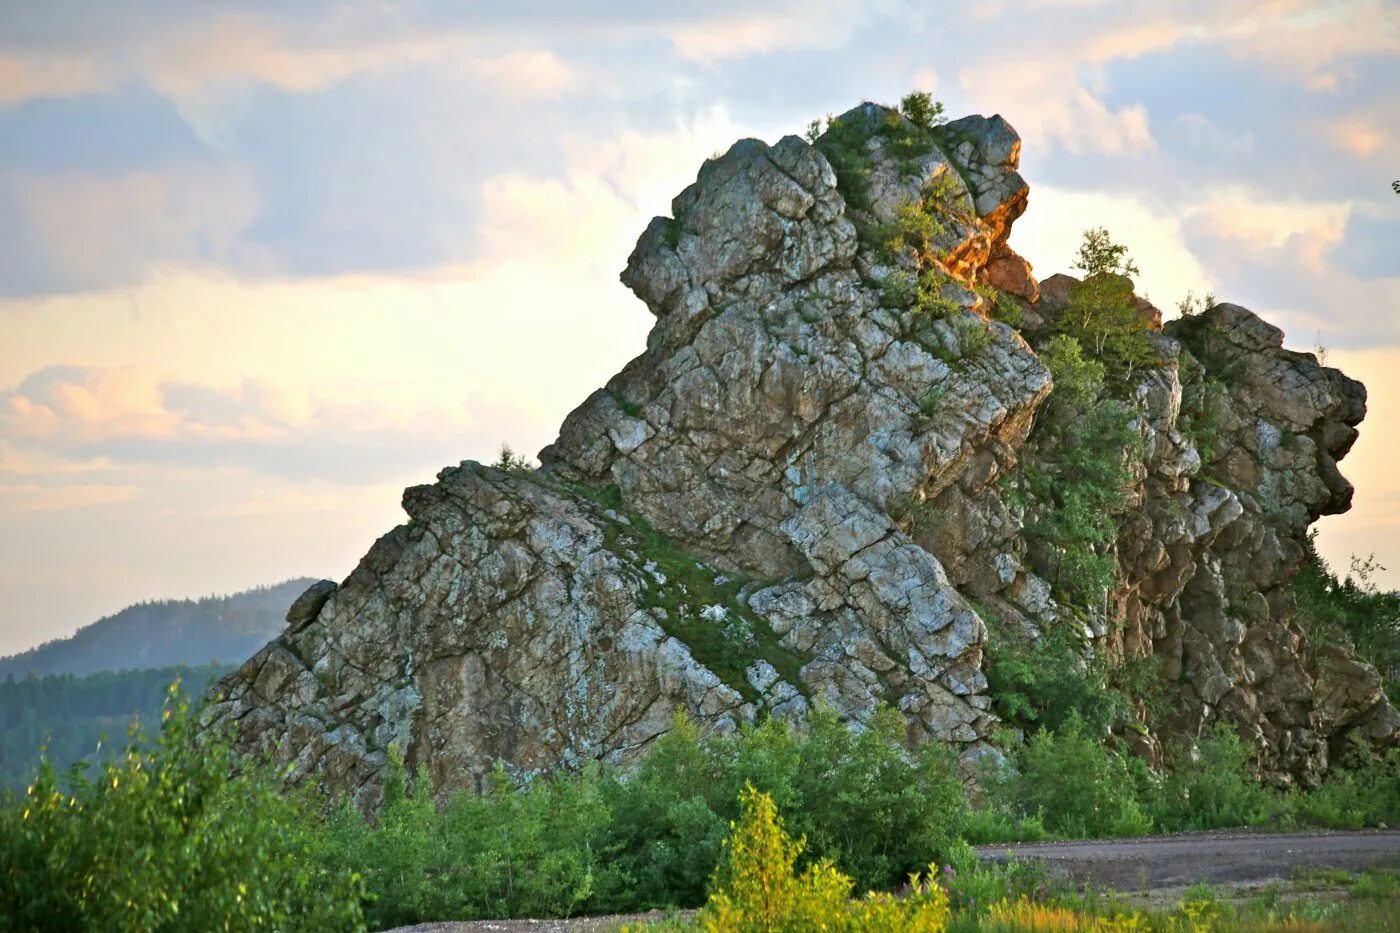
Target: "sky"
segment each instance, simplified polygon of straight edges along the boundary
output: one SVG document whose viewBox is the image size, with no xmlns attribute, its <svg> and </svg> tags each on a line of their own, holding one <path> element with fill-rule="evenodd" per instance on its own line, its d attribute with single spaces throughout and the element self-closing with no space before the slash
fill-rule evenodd
<svg viewBox="0 0 1400 933">
<path fill-rule="evenodd" d="M 1343 471 L 1358 485 L 1353 512 L 1321 522 L 1323 554 L 1344 570 L 1352 554 L 1376 554 L 1386 586 L 1400 580 L 1400 278 L 1400 50 L 1400 4 L 1390 0 L 1031 0 L 1027 2 L 531 0 L 389 2 L 52 1 L 0 4 L 0 655 L 52 639 L 138 600 L 223 593 L 303 575 L 343 578 L 376 537 L 401 521 L 400 491 L 463 459 L 493 459 L 503 442 L 529 455 L 550 441 L 563 415 L 643 348 L 650 315 L 616 280 L 637 235 L 694 176 L 702 160 L 746 135 L 772 141 L 867 99 L 892 102 L 913 88 L 932 92 L 953 115 L 1000 113 L 1020 132 L 1031 203 L 1011 239 L 1041 277 L 1068 269 L 1083 228 L 1106 225 L 1143 268 L 1138 289 L 1169 309 L 1190 289 L 1247 306 L 1284 328 L 1294 349 L 1326 348 L 1328 361 L 1369 384 L 1372 409 Z"/>
</svg>

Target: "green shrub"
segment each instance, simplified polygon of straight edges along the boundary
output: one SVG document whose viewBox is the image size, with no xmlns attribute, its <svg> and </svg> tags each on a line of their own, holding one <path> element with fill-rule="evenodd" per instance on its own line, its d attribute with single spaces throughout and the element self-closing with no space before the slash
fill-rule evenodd
<svg viewBox="0 0 1400 933">
<path fill-rule="evenodd" d="M 1135 411 L 1116 401 L 1102 397 L 1105 371 L 1103 363 L 1084 357 L 1077 340 L 1060 334 L 1050 339 L 1039 353 L 1054 377 L 1054 388 L 1033 429 L 1030 445 L 1036 453 L 1008 476 L 1010 499 L 1026 507 L 1025 531 L 1035 569 L 1050 581 L 1064 605 L 1101 612 L 1106 592 L 1114 585 L 1118 566 L 1111 549 L 1117 534 L 1117 516 L 1128 507 L 1127 488 L 1131 478 L 1130 463 L 1141 451 L 1142 438 L 1134 427 Z"/>
<path fill-rule="evenodd" d="M 982 300 L 985 312 L 992 320 L 999 321 L 1019 330 L 1023 322 L 1023 307 L 1014 296 L 986 283 L 977 283 L 973 289 Z"/>
<path fill-rule="evenodd" d="M 904 744 L 908 724 L 896 710 L 884 708 L 859 732 L 849 729 L 830 707 L 815 709 L 804 732 L 794 734 L 798 748 L 791 785 L 794 792 L 787 812 L 793 813 L 792 825 L 806 837 L 810 851 L 818 858 L 830 858 L 863 889 L 889 887 L 933 861 L 948 861 L 963 852 L 962 837 L 968 813 L 964 788 L 956 773 L 951 750 L 939 743 L 926 743 L 910 751 Z M 762 774 L 741 760 L 741 771 L 758 785 Z M 749 746 L 761 752 L 762 742 Z"/>
<path fill-rule="evenodd" d="M 732 794 L 737 794 L 726 742 L 701 737 L 698 725 L 679 717 L 670 731 L 658 738 L 626 781 L 611 777 L 602 791 L 613 813 L 611 837 L 619 870 L 627 879 L 629 888 L 599 902 L 606 910 L 625 910 L 643 906 L 693 906 L 703 901 L 708 881 L 718 862 L 729 819 L 734 816 Z"/>
<path fill-rule="evenodd" d="M 517 455 L 509 445 L 502 444 L 496 462 L 492 465 L 496 468 L 505 472 L 517 475 L 531 474 L 534 468 L 527 457 Z"/>
<path fill-rule="evenodd" d="M 995 633 L 988 644 L 986 674 L 997 711 L 1006 721 L 1057 731 L 1064 727 L 1072 717 L 1081 720 L 1090 731 L 1101 735 L 1129 715 L 1130 708 L 1124 695 L 1111 687 L 1109 667 L 1101 657 L 1083 658 L 1082 643 L 1067 626 L 1049 631 L 1033 642 Z"/>
<path fill-rule="evenodd" d="M 1148 804 L 1155 823 L 1165 831 L 1198 830 L 1260 825 L 1268 821 L 1276 811 L 1276 796 L 1255 779 L 1254 753 L 1228 725 L 1216 724 L 1205 732 L 1196 743 L 1194 754 L 1182 754 L 1177 757 L 1169 774 L 1161 783 L 1156 799 Z"/>
<path fill-rule="evenodd" d="M 1006 771 L 986 789 L 993 805 L 1014 816 L 1037 816 L 1050 833 L 1071 837 L 1140 835 L 1149 831 L 1153 825 L 1134 797 L 1134 782 L 1124 757 L 1089 732 L 1077 715 L 1071 714 L 1059 732 L 1037 731 L 1014 754 L 1015 769 Z"/>
<path fill-rule="evenodd" d="M 966 838 L 970 845 L 1001 843 L 1041 842 L 1050 838 L 1050 834 L 1045 828 L 1038 816 L 1017 816 L 995 808 L 986 806 L 973 809 L 969 819 Z"/>
<path fill-rule="evenodd" d="M 912 933 L 943 933 L 950 916 L 948 897 L 930 871 L 928 878 L 914 872 L 910 877 L 910 891 L 901 897 L 872 893 L 854 901 L 850 897 L 854 882 L 826 859 L 810 863 L 799 873 L 796 866 L 805 846 L 802 838 L 794 839 L 785 828 L 771 797 L 746 784 L 739 797 L 741 813 L 725 843 L 725 860 L 716 875 L 716 888 L 698 919 L 702 928 L 713 933 L 777 933 L 794 930 L 848 931 L 852 933 L 900 930 Z"/>
<path fill-rule="evenodd" d="M 1313 530 L 1305 545 L 1306 560 L 1292 584 L 1300 616 L 1312 638 L 1324 642 L 1338 642 L 1354 646 L 1358 655 L 1377 668 L 1388 694 L 1393 700 L 1400 700 L 1400 592 L 1379 590 L 1371 577 L 1382 568 L 1372 559 L 1353 559 L 1350 574 L 1340 580 L 1316 550 L 1316 534 Z"/>
<path fill-rule="evenodd" d="M 933 860 L 950 858 L 964 851 L 961 838 L 968 813 L 965 794 L 948 749 L 932 742 L 911 751 L 904 743 L 906 723 L 895 710 L 881 710 L 860 733 L 849 729 L 831 708 L 819 705 L 800 731 L 774 720 L 727 737 L 701 738 L 694 726 L 683 722 L 657 742 L 632 776 L 614 785 L 608 796 L 614 809 L 616 863 L 636 887 L 632 907 L 698 904 L 717 859 L 727 826 L 736 816 L 735 799 L 746 782 L 771 795 L 788 817 L 793 830 L 806 838 L 806 852 L 809 859 L 830 858 L 863 888 L 888 887 Z"/>
<path fill-rule="evenodd" d="M 1311 790 L 1291 792 L 1283 798 L 1280 805 L 1287 820 L 1294 823 L 1332 828 L 1354 829 L 1382 824 L 1393 826 L 1400 824 L 1400 749 L 1391 749 L 1383 755 L 1360 749 L 1355 758 L 1333 768 L 1321 785 Z"/>
<path fill-rule="evenodd" d="M 497 770 L 484 794 L 458 794 L 441 812 L 432 799 L 427 773 L 420 773 L 408 793 L 402 762 L 392 756 L 382 811 L 373 824 L 343 800 L 335 812 L 321 857 L 329 872 L 362 874 L 366 891 L 365 915 L 374 928 L 384 928 L 447 918 L 568 917 L 600 898 L 616 895 L 624 880 L 608 860 L 607 834 L 613 815 L 603 797 L 605 781 L 596 769 L 534 780 L 520 786 Z"/>
<path fill-rule="evenodd" d="M 21 797 L 6 793 L 0 820 L 0 915 L 18 930 L 228 930 L 260 927 L 330 930 L 361 929 L 359 882 L 353 875 L 329 874 L 314 867 L 312 855 L 320 829 L 319 808 L 303 795 L 285 795 L 275 777 L 259 770 L 232 777 L 230 752 L 224 741 L 194 741 L 186 704 L 173 686 L 160 737 L 146 748 L 136 732 L 124 757 L 104 763 L 93 777 L 75 767 L 65 789 L 46 760 L 37 778 Z"/>
</svg>

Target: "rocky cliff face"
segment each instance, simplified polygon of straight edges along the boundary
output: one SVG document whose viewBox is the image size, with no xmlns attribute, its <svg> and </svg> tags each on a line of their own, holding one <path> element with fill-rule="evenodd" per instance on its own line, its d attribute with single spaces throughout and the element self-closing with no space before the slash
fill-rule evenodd
<svg viewBox="0 0 1400 933">
<path fill-rule="evenodd" d="M 1364 413 L 1363 387 L 1305 355 L 1281 350 L 1281 333 L 1243 309 L 1224 304 L 1154 340 L 1160 363 L 1144 370 L 1131 394 L 1144 444 L 1116 542 L 1117 584 L 1100 606 L 1061 607 L 1025 547 L 1022 511 L 1005 496 L 1003 474 L 1035 449 L 1030 430 L 1053 382 L 1032 345 L 1063 303 L 1064 276 L 1038 284 L 1006 240 L 1028 197 L 1017 168 L 1020 140 L 1001 118 L 969 117 L 929 132 L 880 107 L 861 106 L 815 142 L 743 140 L 711 162 L 642 235 L 622 277 L 657 319 L 644 352 L 569 415 L 536 470 L 465 463 L 404 494 L 408 522 L 382 537 L 343 584 L 317 583 L 290 610 L 287 630 L 211 693 L 207 722 L 237 724 L 238 743 L 372 805 L 391 743 L 443 793 L 477 786 L 498 761 L 519 773 L 640 754 L 682 711 L 719 731 L 768 715 L 801 719 L 814 701 L 829 702 L 856 724 L 887 703 L 905 713 L 912 739 L 954 742 L 968 763 L 986 752 L 996 720 L 983 669 L 988 620 L 1034 633 L 1066 623 L 1083 629 L 1084 650 L 1126 659 L 1156 653 L 1184 702 L 1174 720 L 1150 724 L 1144 753 L 1155 753 L 1154 730 L 1190 731 L 1221 717 L 1253 736 L 1271 773 L 1312 777 L 1326 767 L 1329 739 L 1358 726 L 1383 741 L 1397 730 L 1374 673 L 1341 650 L 1313 651 L 1295 621 L 1286 583 L 1299 565 L 1308 523 L 1349 506 L 1350 488 L 1335 469 Z M 1229 376 L 1208 458 L 1181 430 L 1183 381 L 1211 372 Z M 881 239 L 925 216 L 933 267 Z M 992 319 L 991 285 L 1014 297 L 1026 313 L 1021 331 Z M 898 276 L 934 287 L 938 313 L 890 287 Z"/>
</svg>

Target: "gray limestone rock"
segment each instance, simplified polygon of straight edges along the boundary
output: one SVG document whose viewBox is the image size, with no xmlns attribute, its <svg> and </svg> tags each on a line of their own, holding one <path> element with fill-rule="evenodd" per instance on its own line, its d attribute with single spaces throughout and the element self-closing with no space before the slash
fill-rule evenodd
<svg viewBox="0 0 1400 933">
<path fill-rule="evenodd" d="M 1310 651 L 1284 594 L 1310 521 L 1350 504 L 1350 487 L 1336 469 L 1365 410 L 1361 386 L 1281 347 L 1279 331 L 1231 304 L 1209 310 L 1190 335 L 1154 337 L 1164 365 L 1143 374 L 1134 396 L 1145 447 L 1116 547 L 1122 577 L 1104 605 L 1076 624 L 1031 566 L 1018 509 L 999 481 L 1022 455 L 1038 408 L 1052 389 L 1049 372 L 1017 330 L 985 319 L 975 283 L 1002 283 L 1048 323 L 1074 283 L 1061 275 L 1038 286 L 1005 240 L 1027 201 L 1016 134 L 1002 118 L 968 117 L 902 145 L 877 128 L 908 129 L 897 113 L 867 104 L 840 118 L 870 130 L 861 157 L 869 172 L 860 205 L 849 201 L 820 142 L 742 140 L 714 160 L 641 235 L 621 277 L 657 319 L 642 353 L 569 415 L 533 472 L 462 463 L 403 495 L 409 521 L 378 540 L 344 583 L 318 582 L 290 608 L 287 631 L 209 692 L 206 725 L 236 727 L 238 747 L 291 765 L 293 774 L 374 806 L 391 746 L 442 795 L 478 787 L 498 762 L 518 774 L 636 757 L 682 713 L 721 733 L 769 714 L 800 722 L 815 702 L 829 703 L 856 728 L 884 704 L 903 712 L 914 739 L 954 743 L 969 769 L 994 751 L 986 742 L 996 724 L 983 665 L 989 623 L 1030 636 L 1070 620 L 1116 659 L 1158 654 L 1165 676 L 1185 682 L 1189 714 L 1153 727 L 1192 730 L 1219 716 L 1248 728 L 1274 771 L 1310 777 L 1326 766 L 1326 740 L 1346 728 L 1391 741 L 1397 723 L 1369 669 L 1348 654 Z M 889 301 L 869 236 L 914 202 L 937 211 L 953 310 L 938 318 Z M 1208 464 L 1180 429 L 1183 361 L 1193 354 L 1236 380 L 1223 406 L 1220 443 Z M 932 188 L 951 193 L 941 205 L 920 200 Z"/>
</svg>

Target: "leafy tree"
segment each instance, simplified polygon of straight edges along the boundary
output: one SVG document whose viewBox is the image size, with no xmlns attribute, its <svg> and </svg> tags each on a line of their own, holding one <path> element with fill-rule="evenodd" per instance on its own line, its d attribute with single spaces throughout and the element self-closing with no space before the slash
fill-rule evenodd
<svg viewBox="0 0 1400 933">
<path fill-rule="evenodd" d="M 1113 275 L 1128 277 L 1139 274 L 1140 270 L 1128 254 L 1128 247 L 1114 242 L 1106 228 L 1100 227 L 1085 231 L 1073 267 L 1084 272 L 1086 277 Z"/>
<path fill-rule="evenodd" d="M 185 701 L 172 686 L 160 737 L 146 748 L 136 732 L 122 760 L 104 763 L 91 779 L 81 766 L 72 770 L 66 790 L 48 761 L 22 797 L 6 792 L 0 818 L 0 914 L 19 930 L 228 930 L 261 927 L 319 930 L 362 929 L 358 881 L 353 875 L 325 873 L 311 866 L 311 842 L 318 832 L 319 807 L 298 795 L 286 795 L 275 776 L 257 770 L 232 777 L 229 746 L 221 741 L 196 741 Z"/>
<path fill-rule="evenodd" d="M 1100 361 L 1085 357 L 1075 338 L 1062 334 L 1051 338 L 1039 353 L 1054 377 L 1055 387 L 1033 430 L 1034 461 L 1026 461 L 1012 477 L 1012 497 L 1026 506 L 1025 531 L 1032 544 L 1031 557 L 1069 607 L 1101 608 L 1106 591 L 1113 585 L 1117 566 L 1110 550 L 1117 533 L 1116 517 L 1127 507 L 1126 488 L 1130 480 L 1129 462 L 1141 445 L 1141 436 L 1133 429 L 1134 411 L 1114 400 L 1103 398 L 1106 366 Z"/>
<path fill-rule="evenodd" d="M 1104 363 L 1107 375 L 1120 388 L 1130 385 L 1134 371 L 1161 363 L 1147 338 L 1148 324 L 1134 305 L 1131 276 L 1140 272 L 1124 245 L 1114 242 L 1105 228 L 1094 228 L 1085 232 L 1074 266 L 1085 274 L 1083 280 L 1076 284 L 1057 322 L 1057 331 L 1077 340 L 1084 351 Z"/>
<path fill-rule="evenodd" d="M 916 91 L 906 95 L 900 102 L 900 112 L 916 126 L 924 130 L 930 131 L 947 121 L 942 102 L 934 101 L 929 93 Z"/>
<path fill-rule="evenodd" d="M 1142 811 L 1135 796 L 1135 784 L 1124 756 L 1089 731 L 1079 716 L 1071 714 L 1058 732 L 1039 730 L 1022 746 L 1014 751 L 1015 768 L 1007 770 L 989 784 L 988 793 L 993 805 L 1021 817 L 1038 817 L 1050 832 L 1073 837 L 1140 835 L 1151 830 L 1151 819 Z"/>
</svg>

